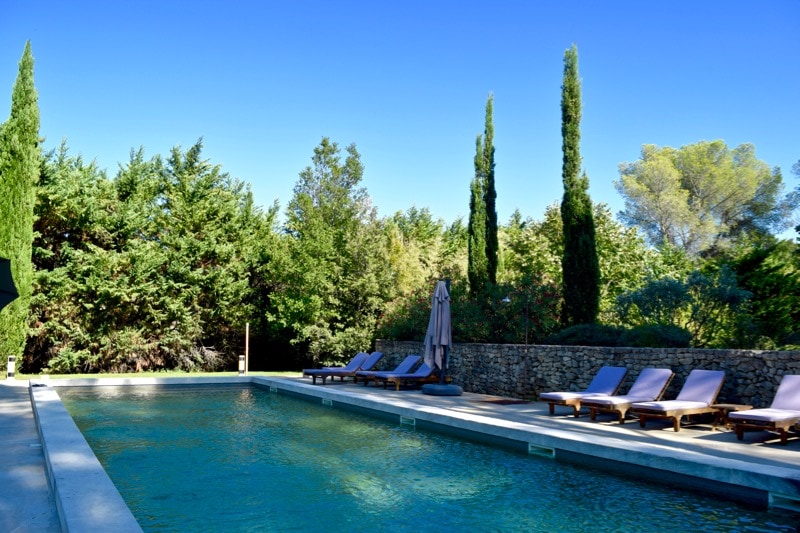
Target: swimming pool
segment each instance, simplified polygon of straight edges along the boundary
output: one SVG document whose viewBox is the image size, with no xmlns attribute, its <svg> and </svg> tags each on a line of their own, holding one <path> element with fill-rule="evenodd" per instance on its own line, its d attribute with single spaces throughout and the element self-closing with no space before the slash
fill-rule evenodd
<svg viewBox="0 0 800 533">
<path fill-rule="evenodd" d="M 715 531 L 794 531 L 794 516 L 754 510 L 700 495 L 613 476 L 520 453 L 479 444 L 293 398 L 257 387 L 232 385 L 193 387 L 116 387 L 59 389 L 59 395 L 145 531 L 368 531 L 391 529 L 407 531 L 651 531 L 665 529 Z"/>
</svg>

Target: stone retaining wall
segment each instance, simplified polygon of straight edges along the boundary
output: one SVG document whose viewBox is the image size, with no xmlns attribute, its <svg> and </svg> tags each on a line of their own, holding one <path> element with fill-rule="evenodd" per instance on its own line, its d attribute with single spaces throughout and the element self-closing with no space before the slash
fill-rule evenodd
<svg viewBox="0 0 800 533">
<path fill-rule="evenodd" d="M 663 398 L 669 400 L 676 396 L 689 372 L 695 368 L 725 370 L 726 378 L 718 399 L 719 403 L 745 403 L 760 407 L 769 407 L 781 378 L 786 374 L 800 374 L 800 351 L 715 350 L 675 348 L 610 348 L 604 347 L 486 344 L 453 344 L 447 372 L 454 382 L 470 392 L 517 398 L 536 399 L 541 392 L 556 391 L 583 390 L 602 365 L 626 366 L 629 370 L 621 391 L 625 393 L 643 368 L 650 367 L 671 368 L 676 375 Z M 393 368 L 408 354 L 423 354 L 423 342 L 378 340 L 375 349 L 384 352 L 382 368 Z"/>
</svg>

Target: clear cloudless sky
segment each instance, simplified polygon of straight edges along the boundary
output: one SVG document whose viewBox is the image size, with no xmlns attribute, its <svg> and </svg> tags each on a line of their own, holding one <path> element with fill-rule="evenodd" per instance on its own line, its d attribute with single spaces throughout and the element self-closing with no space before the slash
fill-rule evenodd
<svg viewBox="0 0 800 533">
<path fill-rule="evenodd" d="M 526 217 L 541 219 L 546 206 L 561 200 L 561 89 L 564 51 L 574 43 L 578 47 L 583 109 L 581 151 L 593 201 L 608 203 L 615 213 L 625 206 L 612 183 L 619 178 L 618 164 L 638 160 L 643 143 L 676 147 L 721 138 L 730 147 L 752 142 L 758 158 L 782 170 L 787 190 L 800 184 L 790 171 L 800 157 L 800 0 L 702 0 L 645 1 L 465 0 L 226 1 L 0 0 L 0 122 L 7 119 L 12 89 L 26 40 L 32 44 L 45 150 L 54 149 L 65 139 L 72 155 L 95 161 L 113 177 L 133 149 L 144 148 L 146 156 L 165 155 L 176 145 L 187 149 L 202 137 L 205 157 L 235 178 L 250 183 L 258 205 L 288 204 L 300 172 L 310 164 L 314 147 L 326 136 L 343 147 L 355 142 L 365 166 L 364 185 L 382 217 L 416 205 L 448 223 L 467 215 L 476 136 L 483 132 L 486 95 L 493 92 L 498 218 L 504 224 L 516 208 Z"/>
</svg>

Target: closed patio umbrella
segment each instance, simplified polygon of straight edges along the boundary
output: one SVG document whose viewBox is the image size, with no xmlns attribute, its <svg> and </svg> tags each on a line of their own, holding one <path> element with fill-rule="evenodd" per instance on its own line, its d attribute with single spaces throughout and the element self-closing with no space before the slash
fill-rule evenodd
<svg viewBox="0 0 800 533">
<path fill-rule="evenodd" d="M 0 258 L 0 310 L 6 306 L 19 296 L 12 277 L 10 260 L 5 258 Z"/>
<path fill-rule="evenodd" d="M 424 341 L 424 357 L 425 363 L 432 367 L 434 363 L 440 370 L 440 385 L 434 385 L 429 384 L 423 386 L 422 392 L 427 394 L 450 395 L 460 395 L 463 391 L 461 387 L 445 384 L 448 351 L 452 342 L 450 304 L 450 298 L 448 288 L 449 282 L 439 280 L 433 293 L 431 313 Z"/>
<path fill-rule="evenodd" d="M 432 300 L 432 307 L 429 322 L 424 341 L 424 359 L 426 364 L 431 367 L 435 364 L 440 370 L 441 379 L 443 384 L 446 368 L 447 349 L 451 343 L 450 297 L 445 282 L 440 280 L 436 285 Z"/>
</svg>

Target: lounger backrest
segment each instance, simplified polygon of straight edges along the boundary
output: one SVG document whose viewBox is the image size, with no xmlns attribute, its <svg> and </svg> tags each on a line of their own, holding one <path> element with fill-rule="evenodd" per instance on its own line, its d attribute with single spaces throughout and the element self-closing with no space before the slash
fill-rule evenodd
<svg viewBox="0 0 800 533">
<path fill-rule="evenodd" d="M 402 373 L 409 373 L 412 367 L 418 363 L 422 356 L 416 355 L 408 355 L 397 367 L 397 368 L 391 372 Z"/>
<path fill-rule="evenodd" d="M 362 365 L 370 355 L 365 352 L 358 352 L 353 358 L 343 369 L 350 371 L 355 371 L 361 368 Z"/>
<path fill-rule="evenodd" d="M 599 371 L 585 391 L 587 393 L 605 394 L 612 395 L 616 393 L 620 386 L 627 372 L 626 367 L 618 367 L 604 366 Z"/>
<path fill-rule="evenodd" d="M 694 369 L 690 373 L 676 399 L 682 401 L 692 401 L 710 404 L 714 402 L 721 388 L 724 377 L 724 371 Z"/>
<path fill-rule="evenodd" d="M 414 377 L 426 377 L 432 374 L 433 368 L 429 367 L 424 361 L 417 370 L 413 374 Z"/>
<path fill-rule="evenodd" d="M 634 396 L 638 398 L 649 398 L 652 400 L 658 400 L 662 395 L 672 378 L 674 374 L 670 369 L 656 368 L 645 368 L 640 374 L 627 394 L 629 396 Z"/>
<path fill-rule="evenodd" d="M 383 356 L 383 352 L 374 352 L 370 354 L 360 367 L 360 370 L 371 370 Z"/>
<path fill-rule="evenodd" d="M 800 375 L 785 375 L 782 379 L 772 403 L 771 407 L 777 409 L 796 410 L 800 410 Z"/>
</svg>

